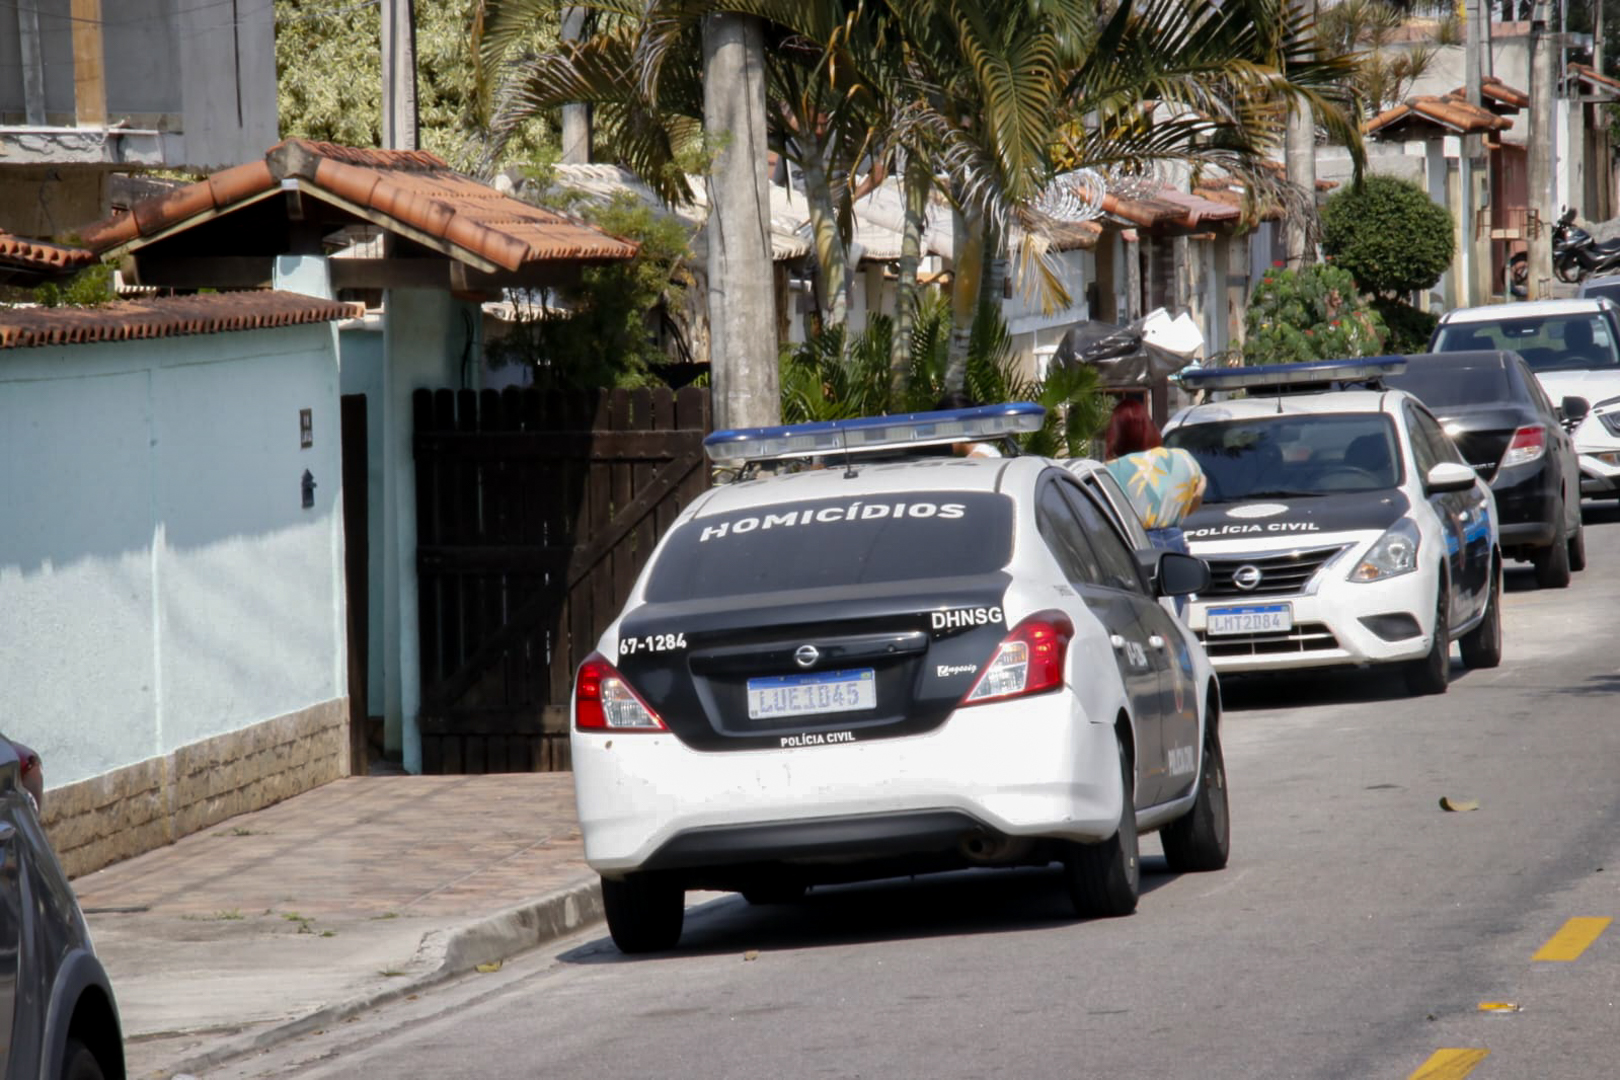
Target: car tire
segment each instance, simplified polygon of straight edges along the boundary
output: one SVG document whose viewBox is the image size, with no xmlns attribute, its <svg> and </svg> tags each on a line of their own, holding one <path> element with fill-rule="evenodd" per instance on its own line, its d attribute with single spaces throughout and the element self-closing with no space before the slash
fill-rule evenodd
<svg viewBox="0 0 1620 1080">
<path fill-rule="evenodd" d="M 1225 867 L 1229 858 L 1230 822 L 1224 763 L 1218 732 L 1212 719 L 1204 741 L 1197 797 L 1192 810 L 1161 830 L 1160 837 L 1165 859 L 1173 872 L 1202 872 L 1219 870 Z"/>
<path fill-rule="evenodd" d="M 1119 824 L 1113 836 L 1099 843 L 1070 843 L 1064 863 L 1064 873 L 1069 893 L 1076 912 L 1083 917 L 1115 917 L 1129 915 L 1136 910 L 1140 887 L 1140 855 L 1134 801 L 1134 776 L 1128 755 L 1121 744 L 1119 754 L 1122 782 L 1122 806 Z"/>
<path fill-rule="evenodd" d="M 603 878 L 601 882 L 604 911 L 612 940 L 622 953 L 631 954 L 665 951 L 674 948 L 681 936 L 684 918 L 684 891 L 676 880 L 652 873 L 637 873 L 618 879 Z"/>
<path fill-rule="evenodd" d="M 1585 571 L 1587 563 L 1584 536 L 1584 524 L 1578 521 L 1574 535 L 1568 540 L 1568 560 L 1570 571 L 1575 572 Z"/>
<path fill-rule="evenodd" d="M 64 1050 L 61 1080 L 105 1080 L 105 1074 L 100 1062 L 90 1048 L 77 1038 L 69 1037 Z"/>
<path fill-rule="evenodd" d="M 1414 695 L 1432 695 L 1445 693 L 1449 683 L 1450 646 L 1448 590 L 1443 582 L 1437 591 L 1435 622 L 1431 649 L 1423 658 L 1408 663 L 1404 675 L 1408 691 Z"/>
<path fill-rule="evenodd" d="M 1532 557 L 1538 588 L 1565 588 L 1571 583 L 1570 548 L 1563 521 L 1564 507 L 1560 505 L 1555 521 L 1553 540 L 1547 547 L 1537 550 Z"/>
<path fill-rule="evenodd" d="M 1469 669 L 1482 669 L 1498 667 L 1502 654 L 1502 636 L 1500 604 L 1503 578 L 1500 564 L 1498 561 L 1493 568 L 1491 588 L 1485 611 L 1480 623 L 1458 641 L 1463 662 Z"/>
</svg>

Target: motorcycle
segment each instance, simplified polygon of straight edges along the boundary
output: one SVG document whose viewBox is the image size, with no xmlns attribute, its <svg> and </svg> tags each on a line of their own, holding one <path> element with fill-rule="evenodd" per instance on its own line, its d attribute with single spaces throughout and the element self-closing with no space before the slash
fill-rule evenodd
<svg viewBox="0 0 1620 1080">
<path fill-rule="evenodd" d="M 1554 274 L 1564 283 L 1577 283 L 1594 274 L 1602 274 L 1620 271 L 1620 238 L 1596 243 L 1590 233 L 1574 225 L 1575 209 L 1567 209 L 1555 224 L 1552 234 Z"/>
</svg>

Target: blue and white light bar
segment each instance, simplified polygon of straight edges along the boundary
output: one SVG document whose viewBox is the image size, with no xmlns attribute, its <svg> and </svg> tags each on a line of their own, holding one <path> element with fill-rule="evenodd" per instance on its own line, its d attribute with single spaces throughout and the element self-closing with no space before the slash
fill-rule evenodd
<svg viewBox="0 0 1620 1080">
<path fill-rule="evenodd" d="M 1185 388 L 1222 391 L 1260 387 L 1294 387 L 1327 383 L 1375 381 L 1402 373 L 1408 364 L 1405 356 L 1381 356 L 1227 368 L 1202 368 L 1183 371 L 1179 378 Z"/>
<path fill-rule="evenodd" d="M 767 427 L 722 430 L 705 437 L 704 447 L 712 460 L 764 461 L 875 450 L 990 440 L 1042 429 L 1046 409 L 1035 403 L 1007 403 L 961 409 Z"/>
</svg>

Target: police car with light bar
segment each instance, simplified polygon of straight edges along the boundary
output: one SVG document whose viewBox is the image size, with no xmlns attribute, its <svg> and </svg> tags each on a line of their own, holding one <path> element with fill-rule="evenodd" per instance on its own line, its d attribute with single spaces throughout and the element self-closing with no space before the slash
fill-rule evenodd
<svg viewBox="0 0 1620 1080">
<path fill-rule="evenodd" d="M 1501 556 L 1495 498 L 1424 405 L 1409 393 L 1385 388 L 1381 380 L 1405 369 L 1405 359 L 1394 357 L 1190 371 L 1182 374 L 1184 388 L 1216 393 L 1242 390 L 1247 396 L 1196 405 L 1179 412 L 1165 429 L 1164 442 L 1196 456 L 1208 480 L 1202 507 L 1182 523 L 1191 551 L 1209 563 L 1213 581 L 1188 607 L 1188 618 L 1220 673 L 1374 664 L 1398 666 L 1413 694 L 1443 693 L 1448 685 L 1451 643 L 1458 641 L 1463 662 L 1472 668 L 1497 666 L 1501 655 Z"/>
<path fill-rule="evenodd" d="M 600 873 L 611 937 L 627 953 L 673 948 L 681 935 L 685 889 L 733 890 L 755 903 L 795 900 L 811 886 L 981 866 L 1062 865 L 1067 890 L 1080 913 L 1118 916 L 1135 910 L 1139 887 L 1138 836 L 1158 830 L 1172 870 L 1214 870 L 1226 865 L 1229 835 L 1217 683 L 1199 642 L 1158 600 L 1199 590 L 1209 581 L 1201 560 L 1132 544 L 1123 494 L 1098 464 L 1067 470 L 1042 457 L 956 456 L 951 444 L 1008 440 L 1043 424 L 1039 405 L 1010 405 L 715 433 L 705 443 L 713 459 L 741 463 L 739 480 L 710 490 L 685 510 L 656 547 L 621 612 L 576 674 L 570 745 L 587 862 Z"/>
</svg>

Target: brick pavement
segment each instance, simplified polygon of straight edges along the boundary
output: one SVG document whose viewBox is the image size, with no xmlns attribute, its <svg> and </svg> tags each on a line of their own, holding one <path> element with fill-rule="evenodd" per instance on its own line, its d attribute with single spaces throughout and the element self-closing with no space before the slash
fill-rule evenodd
<svg viewBox="0 0 1620 1080">
<path fill-rule="evenodd" d="M 372 776 L 341 780 L 73 881 L 125 1020 L 132 1077 L 166 1076 L 165 1065 L 203 1053 L 221 1039 L 261 1030 L 428 975 L 441 960 L 423 942 L 595 879 L 583 860 L 570 774 L 508 774 L 471 777 Z"/>
</svg>

